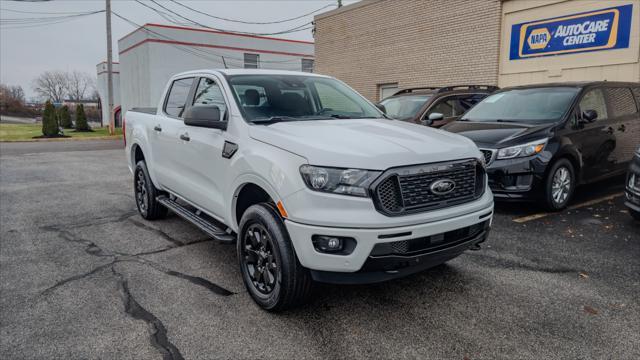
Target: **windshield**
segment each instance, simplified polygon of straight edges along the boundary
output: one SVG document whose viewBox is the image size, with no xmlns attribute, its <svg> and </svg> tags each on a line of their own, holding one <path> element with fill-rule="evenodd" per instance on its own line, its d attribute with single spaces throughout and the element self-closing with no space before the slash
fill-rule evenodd
<svg viewBox="0 0 640 360">
<path fill-rule="evenodd" d="M 229 76 L 228 80 L 232 88 L 236 100 L 248 121 L 259 122 L 292 121 L 330 119 L 372 118 L 380 118 L 385 117 L 376 107 L 344 84 L 334 79 L 314 76 L 260 74 L 258 75 L 237 75 Z"/>
<path fill-rule="evenodd" d="M 496 121 L 534 123 L 554 122 L 560 120 L 567 111 L 578 92 L 580 88 L 568 87 L 548 87 L 546 88 L 514 89 L 494 94 L 486 98 L 468 111 L 461 120 L 486 122 Z"/>
<path fill-rule="evenodd" d="M 414 95 L 412 96 L 401 96 L 384 99 L 380 104 L 385 106 L 386 114 L 392 118 L 400 120 L 406 120 L 414 118 L 426 102 L 430 97 L 430 95 Z"/>
</svg>

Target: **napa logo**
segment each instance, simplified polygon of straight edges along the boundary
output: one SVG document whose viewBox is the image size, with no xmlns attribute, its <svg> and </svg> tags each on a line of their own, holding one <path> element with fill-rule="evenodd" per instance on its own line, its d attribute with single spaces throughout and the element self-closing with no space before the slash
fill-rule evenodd
<svg viewBox="0 0 640 360">
<path fill-rule="evenodd" d="M 545 56 L 549 56 L 594 51 L 628 48 L 630 39 L 632 11 L 633 4 L 619 6 L 582 13 L 512 25 L 510 48 L 510 60 L 515 60 Z"/>
<path fill-rule="evenodd" d="M 551 39 L 551 35 L 547 28 L 536 29 L 531 32 L 527 40 L 528 44 L 531 49 L 544 49 L 547 45 Z"/>
</svg>

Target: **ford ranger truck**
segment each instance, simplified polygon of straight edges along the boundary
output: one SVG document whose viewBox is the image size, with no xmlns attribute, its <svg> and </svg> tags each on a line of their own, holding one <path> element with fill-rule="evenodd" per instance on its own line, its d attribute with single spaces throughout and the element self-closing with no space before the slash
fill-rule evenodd
<svg viewBox="0 0 640 360">
<path fill-rule="evenodd" d="M 141 216 L 148 220 L 161 219 L 169 210 L 189 221 L 219 242 L 236 243 L 238 262 L 248 292 L 259 306 L 270 311 L 280 311 L 302 303 L 308 298 L 314 282 L 350 284 L 380 282 L 408 275 L 443 263 L 470 249 L 476 249 L 487 239 L 493 215 L 493 196 L 487 185 L 483 156 L 471 140 L 456 134 L 387 118 L 377 107 L 339 80 L 327 76 L 298 72 L 236 69 L 191 71 L 172 76 L 156 109 L 141 108 L 128 111 L 125 117 L 126 154 L 134 179 L 135 200 Z"/>
</svg>

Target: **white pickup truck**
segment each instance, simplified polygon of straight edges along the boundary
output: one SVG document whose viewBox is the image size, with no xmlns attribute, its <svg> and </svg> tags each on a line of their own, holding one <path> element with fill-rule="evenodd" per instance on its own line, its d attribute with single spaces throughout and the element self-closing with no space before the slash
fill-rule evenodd
<svg viewBox="0 0 640 360">
<path fill-rule="evenodd" d="M 493 215 L 493 196 L 488 187 L 482 155 L 471 140 L 448 132 L 386 118 L 382 111 L 345 84 L 331 77 L 307 73 L 259 70 L 202 70 L 182 73 L 172 77 L 157 109 L 133 109 L 125 115 L 126 156 L 134 178 L 135 199 L 140 213 L 147 221 L 162 218 L 170 209 L 221 242 L 236 243 L 239 264 L 248 293 L 264 310 L 277 311 L 305 302 L 314 281 L 347 284 L 379 282 L 414 273 L 448 261 L 468 249 L 476 249 L 487 239 Z"/>
</svg>

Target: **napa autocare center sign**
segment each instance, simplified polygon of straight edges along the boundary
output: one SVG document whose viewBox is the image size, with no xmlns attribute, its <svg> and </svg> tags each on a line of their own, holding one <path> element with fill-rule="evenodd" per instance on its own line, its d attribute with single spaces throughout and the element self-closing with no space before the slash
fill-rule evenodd
<svg viewBox="0 0 640 360">
<path fill-rule="evenodd" d="M 625 48 L 629 47 L 632 17 L 632 4 L 608 8 L 587 12 L 540 20 L 512 25 L 510 44 L 510 60 L 514 60 L 557 55 Z"/>
</svg>

